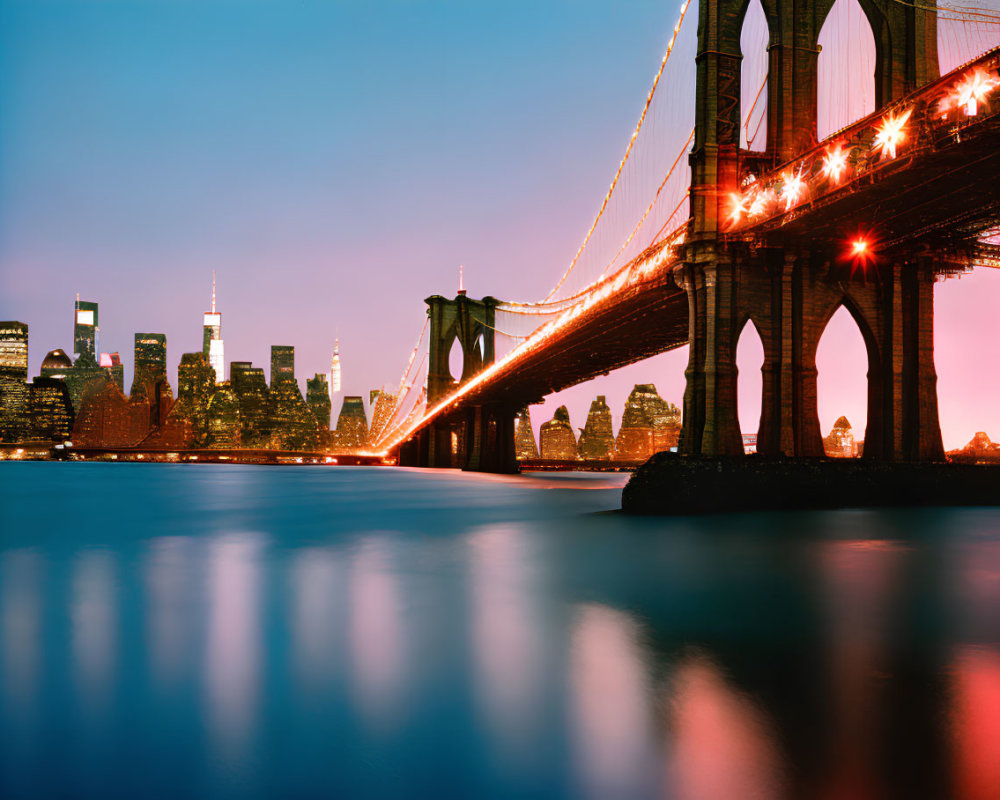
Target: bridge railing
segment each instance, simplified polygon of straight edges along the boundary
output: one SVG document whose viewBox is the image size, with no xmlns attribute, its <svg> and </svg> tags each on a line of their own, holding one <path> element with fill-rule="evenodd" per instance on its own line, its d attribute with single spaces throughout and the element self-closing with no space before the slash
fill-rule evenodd
<svg viewBox="0 0 1000 800">
<path fill-rule="evenodd" d="M 780 227 L 810 209 L 816 201 L 832 198 L 873 180 L 881 173 L 893 171 L 904 159 L 948 141 L 959 141 L 969 129 L 1000 113 L 1000 48 L 996 48 L 830 136 L 808 151 L 761 176 L 746 175 L 741 186 L 731 193 L 731 210 L 727 234 L 736 235 Z"/>
</svg>

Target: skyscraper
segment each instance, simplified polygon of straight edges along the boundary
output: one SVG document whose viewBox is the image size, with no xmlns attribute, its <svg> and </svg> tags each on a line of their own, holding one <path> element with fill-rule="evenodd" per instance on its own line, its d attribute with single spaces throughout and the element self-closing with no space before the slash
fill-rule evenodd
<svg viewBox="0 0 1000 800">
<path fill-rule="evenodd" d="M 516 456 L 518 460 L 537 459 L 539 455 L 533 431 L 529 409 L 525 407 L 517 413 L 516 420 L 515 445 Z"/>
<path fill-rule="evenodd" d="M 346 449 L 360 449 L 367 445 L 368 437 L 368 426 L 362 396 L 345 396 L 338 420 L 336 441 L 338 447 Z"/>
<path fill-rule="evenodd" d="M 19 441 L 27 437 L 29 431 L 30 401 L 27 383 L 28 365 L 28 325 L 17 321 L 0 322 L 0 440 L 10 442 Z"/>
<path fill-rule="evenodd" d="M 318 424 L 323 431 L 329 431 L 331 419 L 331 403 L 326 374 L 316 373 L 313 379 L 307 379 L 307 387 L 306 402 L 316 419 Z"/>
<path fill-rule="evenodd" d="M 231 377 L 232 387 L 237 396 L 240 408 L 241 447 L 260 448 L 269 447 L 273 426 L 272 399 L 266 381 L 263 368 L 254 368 L 250 362 L 231 362 Z"/>
<path fill-rule="evenodd" d="M 79 300 L 78 294 L 75 306 L 74 353 L 80 366 L 96 366 L 97 355 L 98 303 Z"/>
<path fill-rule="evenodd" d="M 57 378 L 38 376 L 29 384 L 30 410 L 30 439 L 35 440 L 64 441 L 70 438 L 74 422 L 72 406 L 65 381 Z"/>
<path fill-rule="evenodd" d="M 652 384 L 636 384 L 630 394 L 625 406 L 620 429 L 615 443 L 616 457 L 623 460 L 645 460 L 653 454 L 677 446 L 681 424 L 681 414 L 677 407 L 661 398 Z"/>
<path fill-rule="evenodd" d="M 602 395 L 595 399 L 590 407 L 586 424 L 582 430 L 578 443 L 578 449 L 580 458 L 594 460 L 605 460 L 611 458 L 614 450 L 615 440 L 613 433 L 611 412 L 606 402 L 606 397 Z"/>
<path fill-rule="evenodd" d="M 294 366 L 294 346 L 271 346 L 271 388 L 274 389 L 281 382 L 289 379 L 294 381 L 295 377 Z"/>
<path fill-rule="evenodd" d="M 166 347 L 166 335 L 161 333 L 134 333 L 134 376 L 129 402 L 138 402 L 145 401 L 149 403 L 151 416 L 150 421 L 153 428 L 162 424 L 173 401 L 172 391 L 167 376 Z"/>
<path fill-rule="evenodd" d="M 372 421 L 369 433 L 369 441 L 375 443 L 386 433 L 387 427 L 395 414 L 397 403 L 397 397 L 384 389 L 370 390 L 370 406 L 372 410 Z"/>
<path fill-rule="evenodd" d="M 134 333 L 134 372 L 133 391 L 137 382 L 142 381 L 154 382 L 166 378 L 167 374 L 166 348 L 167 344 L 166 335 L 161 333 Z"/>
<path fill-rule="evenodd" d="M 548 460 L 572 460 L 578 458 L 576 438 L 571 425 L 568 411 L 565 406 L 560 406 L 555 412 L 553 419 L 542 424 L 540 428 L 540 440 L 541 458 Z"/>
<path fill-rule="evenodd" d="M 221 333 L 221 314 L 216 309 L 216 286 L 215 273 L 213 269 L 212 282 L 212 290 L 211 311 L 205 313 L 203 317 L 203 353 L 208 363 L 215 371 L 215 383 L 221 383 L 225 378 L 224 344 Z"/>
<path fill-rule="evenodd" d="M 335 341 L 335 346 L 331 361 L 331 365 L 329 383 L 329 391 L 331 403 L 333 407 L 335 395 L 341 391 L 341 368 L 339 352 L 339 337 Z"/>
</svg>

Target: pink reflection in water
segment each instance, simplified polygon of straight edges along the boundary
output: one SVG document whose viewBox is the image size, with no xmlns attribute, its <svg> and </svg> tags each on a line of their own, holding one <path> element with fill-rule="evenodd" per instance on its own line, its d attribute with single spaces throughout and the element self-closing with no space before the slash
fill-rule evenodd
<svg viewBox="0 0 1000 800">
<path fill-rule="evenodd" d="M 653 752 L 651 744 L 652 729 L 650 687 L 639 647 L 637 626 L 627 614 L 597 605 L 584 605 L 572 630 L 570 664 L 572 731 L 578 776 L 586 795 L 598 798 L 633 796 L 641 792 L 641 782 L 648 771 Z"/>
<path fill-rule="evenodd" d="M 114 557 L 111 552 L 90 550 L 81 552 L 77 557 L 73 568 L 71 608 L 72 634 L 72 646 L 78 695 L 81 705 L 91 712 L 106 711 L 111 699 L 118 642 L 116 567 Z"/>
<path fill-rule="evenodd" d="M 212 542 L 208 559 L 207 588 L 208 611 L 205 684 L 209 727 L 221 757 L 231 763 L 238 760 L 252 735 L 257 713 L 261 658 L 260 603 L 260 556 L 264 539 L 255 533 L 226 535 Z"/>
<path fill-rule="evenodd" d="M 291 628 L 293 636 L 293 666 L 306 692 L 314 691 L 329 681 L 333 667 L 337 663 L 339 626 L 335 613 L 341 605 L 345 582 L 345 570 L 332 551 L 322 548 L 305 548 L 298 551 L 291 566 L 290 576 L 293 599 Z"/>
<path fill-rule="evenodd" d="M 884 723 L 883 685 L 873 676 L 892 670 L 887 649 L 893 612 L 903 578 L 902 568 L 907 549 L 894 541 L 833 541 L 824 548 L 821 561 L 825 606 L 829 622 L 830 665 L 833 697 L 830 727 L 832 752 L 829 757 L 830 784 L 827 793 L 828 797 L 875 798 L 882 793 L 876 760 L 880 751 L 879 732 Z"/>
<path fill-rule="evenodd" d="M 532 734 L 540 729 L 538 715 L 542 706 L 540 679 L 544 671 L 542 637 L 535 598 L 525 572 L 526 565 L 533 560 L 528 550 L 530 543 L 523 530 L 515 527 L 492 527 L 477 532 L 469 538 L 471 573 L 470 583 L 472 608 L 470 623 L 476 666 L 476 696 L 485 716 L 485 723 L 495 734 L 504 753 L 524 758 L 532 748 Z"/>
<path fill-rule="evenodd" d="M 4 554 L 0 560 L 0 672 L 3 678 L 0 695 L 6 708 L 23 714 L 28 713 L 36 700 L 41 666 L 41 623 L 42 613 L 41 576 L 42 564 L 39 554 L 30 550 L 16 550 Z"/>
<path fill-rule="evenodd" d="M 723 798 L 765 800 L 784 796 L 783 765 L 775 738 L 767 719 L 750 698 L 734 689 L 714 662 L 705 656 L 695 655 L 682 662 L 674 674 L 669 712 L 669 720 L 673 743 L 670 753 L 668 780 L 672 789 L 667 796 L 685 800 L 716 800 Z"/>
<path fill-rule="evenodd" d="M 192 540 L 180 537 L 164 537 L 152 541 L 149 546 L 145 574 L 149 608 L 147 618 L 147 637 L 151 671 L 156 683 L 174 685 L 181 679 L 185 663 L 190 657 L 193 632 L 191 628 L 192 614 L 190 609 L 192 582 Z"/>
<path fill-rule="evenodd" d="M 371 727 L 383 730 L 394 726 L 400 714 L 404 675 L 407 669 L 401 617 L 401 598 L 397 577 L 388 563 L 386 552 L 380 548 L 377 540 L 371 539 L 366 541 L 354 559 L 350 581 L 350 638 L 354 685 L 361 713 Z"/>
<path fill-rule="evenodd" d="M 964 800 L 995 800 L 1000 797 L 1000 651 L 995 647 L 966 646 L 959 649 L 953 665 L 954 681 L 954 698 L 952 711 L 955 754 L 954 776 L 956 796 Z"/>
</svg>

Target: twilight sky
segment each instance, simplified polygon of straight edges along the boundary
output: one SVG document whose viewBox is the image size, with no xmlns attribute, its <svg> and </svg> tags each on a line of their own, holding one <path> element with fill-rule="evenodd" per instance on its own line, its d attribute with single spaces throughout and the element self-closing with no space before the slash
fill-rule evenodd
<svg viewBox="0 0 1000 800">
<path fill-rule="evenodd" d="M 468 293 L 523 300 L 544 296 L 577 249 L 617 166 L 678 13 L 679 3 L 653 0 L 0 0 L 0 317 L 30 324 L 30 374 L 35 375 L 46 350 L 71 347 L 74 294 L 101 303 L 100 349 L 122 353 L 130 386 L 133 331 L 166 332 L 172 383 L 181 353 L 201 349 L 201 314 L 209 305 L 212 268 L 217 272 L 227 360 L 249 360 L 268 368 L 270 344 L 294 344 L 299 379 L 327 370 L 334 337 L 340 335 L 346 394 L 397 382 L 423 320 L 423 297 L 457 289 L 457 265 L 464 262 Z M 984 270 L 937 286 L 937 364 L 945 445 L 959 447 L 981 429 L 1000 439 L 997 397 L 1000 362 L 1000 271 Z M 865 415 L 865 352 L 853 323 L 837 318 L 820 350 L 820 412 L 824 433 L 842 412 L 859 426 Z M 681 403 L 686 348 L 563 393 L 532 412 L 536 426 L 562 401 L 580 427 L 594 394 L 606 394 L 617 419 L 633 382 L 654 382 L 666 399 Z M 749 339 L 740 346 L 741 386 L 759 385 L 759 351 Z M 749 396 L 741 408 L 746 430 L 755 430 L 759 405 Z"/>
</svg>

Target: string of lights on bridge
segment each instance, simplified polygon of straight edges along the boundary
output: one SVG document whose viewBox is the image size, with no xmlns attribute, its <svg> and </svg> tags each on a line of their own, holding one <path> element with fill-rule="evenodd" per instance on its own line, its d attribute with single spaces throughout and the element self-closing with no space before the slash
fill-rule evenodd
<svg viewBox="0 0 1000 800">
<path fill-rule="evenodd" d="M 847 128 L 792 162 L 760 177 L 750 176 L 745 185 L 730 195 L 729 231 L 750 233 L 759 224 L 791 214 L 811 201 L 843 189 L 851 183 L 896 160 L 906 146 L 911 152 L 937 128 L 950 127 L 952 136 L 960 136 L 965 125 L 972 124 L 984 108 L 994 102 L 994 95 L 1000 84 L 1000 51 L 1000 47 L 977 59 L 956 75 L 950 75 L 930 87 L 918 99 L 907 98 Z M 852 253 L 859 255 L 869 250 L 869 243 L 862 238 L 851 242 Z M 922 125 L 914 125 L 914 111 L 921 113 Z"/>
</svg>

